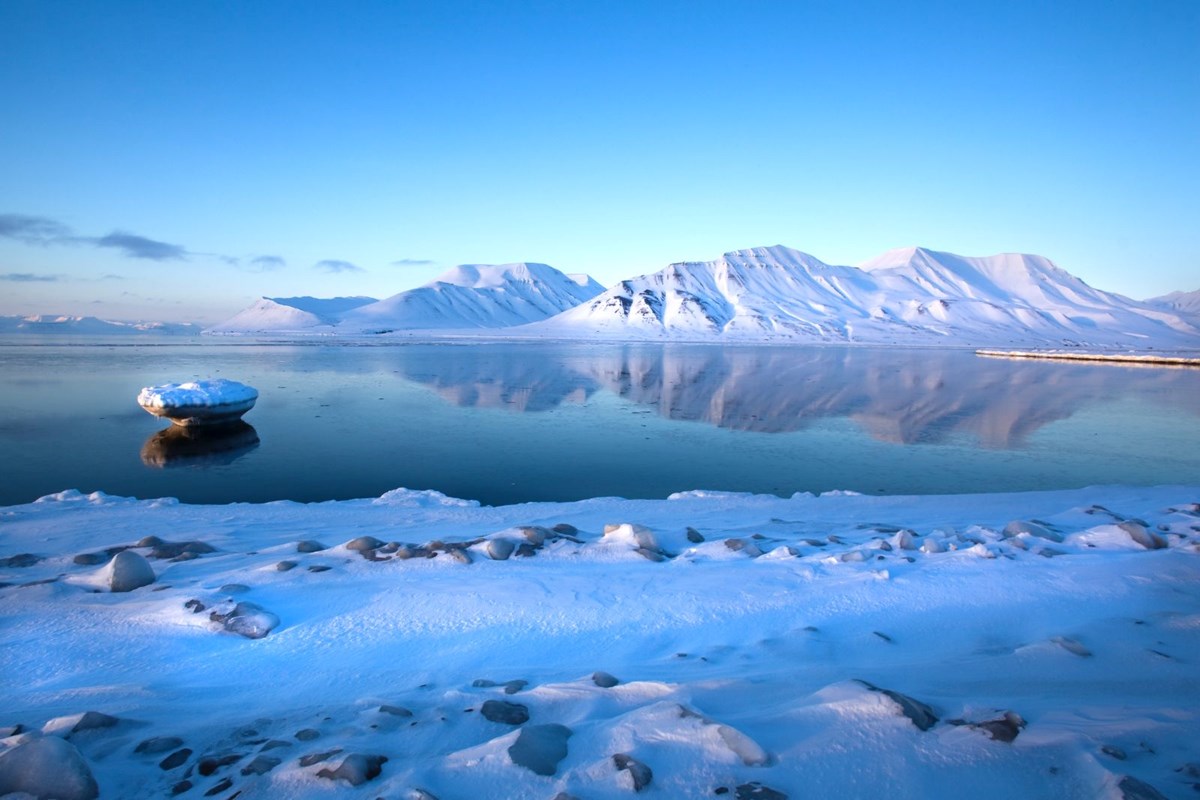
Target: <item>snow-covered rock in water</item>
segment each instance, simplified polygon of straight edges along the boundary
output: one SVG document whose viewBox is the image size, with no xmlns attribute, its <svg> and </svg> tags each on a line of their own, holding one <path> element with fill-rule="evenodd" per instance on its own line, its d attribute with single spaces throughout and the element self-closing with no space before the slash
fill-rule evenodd
<svg viewBox="0 0 1200 800">
<path fill-rule="evenodd" d="M 336 326 L 339 333 L 382 333 L 398 330 L 412 330 L 501 328 L 543 320 L 592 298 L 603 289 L 587 276 L 569 276 L 545 264 L 531 263 L 515 263 L 500 265 L 463 265 L 453 268 L 428 284 L 353 310 Z"/>
<path fill-rule="evenodd" d="M 99 796 L 98 786 L 86 761 L 73 745 L 56 736 L 45 736 L 24 742 L 0 755 L 0 796 L 19 793 L 41 800 L 91 800 Z"/>
<path fill-rule="evenodd" d="M 114 555 L 110 562 L 100 570 L 100 578 L 110 591 L 118 593 L 128 592 L 155 582 L 156 578 L 153 568 L 143 556 L 131 550 L 125 550 Z"/>
<path fill-rule="evenodd" d="M 1008 254 L 973 259 L 916 247 L 890 251 L 858 268 L 825 264 L 811 255 L 779 245 L 733 251 L 714 261 L 675 263 L 658 272 L 625 280 L 589 301 L 527 330 L 551 335 L 629 339 L 854 341 L 859 342 L 978 345 L 1022 343 L 1046 345 L 1135 346 L 1198 346 L 1200 330 L 1174 313 L 1094 289 L 1039 255 Z"/>
<path fill-rule="evenodd" d="M 142 388 L 136 401 L 150 414 L 168 419 L 174 424 L 183 426 L 200 425 L 215 425 L 234 422 L 254 406 L 258 396 L 257 390 L 247 385 L 227 379 L 210 379 L 178 383 L 170 383 Z"/>
<path fill-rule="evenodd" d="M 326 298 L 302 297 L 264 297 L 226 321 L 204 330 L 205 334 L 240 334 L 294 332 L 308 331 L 313 332 L 333 328 L 349 311 L 379 301 L 375 298 L 361 296 Z"/>
</svg>

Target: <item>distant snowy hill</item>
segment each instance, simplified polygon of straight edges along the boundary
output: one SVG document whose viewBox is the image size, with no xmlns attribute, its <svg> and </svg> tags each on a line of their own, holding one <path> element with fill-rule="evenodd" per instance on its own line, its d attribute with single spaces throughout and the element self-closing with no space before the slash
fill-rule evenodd
<svg viewBox="0 0 1200 800">
<path fill-rule="evenodd" d="M 305 296 L 287 298 L 270 298 L 264 297 L 225 322 L 204 330 L 206 334 L 297 332 L 336 325 L 347 312 L 378 301 L 373 297 L 341 297 L 324 299 Z"/>
<path fill-rule="evenodd" d="M 1200 320 L 1200 290 L 1187 292 L 1177 291 L 1158 297 L 1148 299 L 1144 302 L 1150 305 L 1167 309 L 1194 320 Z"/>
<path fill-rule="evenodd" d="M 426 285 L 353 310 L 345 315 L 336 328 L 340 333 L 380 333 L 398 330 L 497 328 L 519 325 L 545 319 L 588 300 L 604 289 L 587 275 L 569 276 L 547 265 L 534 263 L 516 263 L 500 265 L 463 265 L 453 268 Z"/>
<path fill-rule="evenodd" d="M 90 316 L 51 315 L 32 315 L 28 316 L 0 316 L 0 334 L 59 334 L 97 336 L 154 334 L 159 335 L 195 335 L 201 332 L 200 326 L 189 323 L 173 323 L 146 321 L 112 321 Z"/>
<path fill-rule="evenodd" d="M 590 301 L 546 321 L 521 329 L 529 334 L 573 338 L 771 341 L 780 340 L 909 344 L 1200 347 L 1200 330 L 1172 312 L 1094 289 L 1041 256 L 1010 254 L 972 258 L 919 248 L 894 249 L 858 267 L 828 265 L 810 255 L 782 246 L 735 250 L 714 261 L 675 263 L 656 273 L 625 280 Z"/>
</svg>

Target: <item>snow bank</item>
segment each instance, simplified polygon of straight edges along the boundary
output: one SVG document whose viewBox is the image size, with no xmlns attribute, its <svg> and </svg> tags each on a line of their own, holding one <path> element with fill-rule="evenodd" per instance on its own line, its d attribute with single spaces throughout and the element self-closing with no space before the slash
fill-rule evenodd
<svg viewBox="0 0 1200 800">
<path fill-rule="evenodd" d="M 687 491 L 663 500 L 601 499 L 488 507 L 430 492 L 395 490 L 377 501 L 201 506 L 64 492 L 0 511 L 0 771 L 35 762 L 39 782 L 0 785 L 36 793 L 62 764 L 84 797 L 93 777 L 101 797 L 222 796 L 305 798 L 333 793 L 346 797 L 625 798 L 639 788 L 649 796 L 912 798 L 1022 798 L 1190 796 L 1199 776 L 1200 693 L 1194 678 L 1200 643 L 1200 485 L 941 497 L 769 496 Z M 96 592 L 96 569 L 122 553 L 150 562 L 156 580 L 131 592 Z M 30 748 L 42 729 L 70 743 Z"/>
</svg>

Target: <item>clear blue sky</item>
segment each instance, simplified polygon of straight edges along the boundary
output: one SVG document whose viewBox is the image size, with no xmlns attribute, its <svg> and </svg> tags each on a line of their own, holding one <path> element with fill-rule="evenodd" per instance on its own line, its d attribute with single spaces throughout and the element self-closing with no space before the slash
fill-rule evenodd
<svg viewBox="0 0 1200 800">
<path fill-rule="evenodd" d="M 262 295 L 389 295 L 422 283 L 454 264 L 530 260 L 592 274 L 604 283 L 738 248 L 782 242 L 836 264 L 856 264 L 891 247 L 917 244 L 972 256 L 1012 250 L 1043 254 L 1097 287 L 1140 298 L 1200 286 L 1200 2 L 673 2 L 160 2 L 0 0 L 0 314 L 54 312 L 129 318 L 219 320 Z"/>
</svg>

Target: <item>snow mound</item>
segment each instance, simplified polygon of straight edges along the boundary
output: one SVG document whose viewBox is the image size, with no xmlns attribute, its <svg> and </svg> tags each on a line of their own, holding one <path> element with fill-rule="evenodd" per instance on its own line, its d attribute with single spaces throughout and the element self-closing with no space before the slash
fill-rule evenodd
<svg viewBox="0 0 1200 800">
<path fill-rule="evenodd" d="M 169 409 L 198 407 L 203 408 L 212 408 L 243 403 L 257 399 L 259 393 L 252 387 L 235 381 L 224 379 L 211 379 L 167 384 L 142 388 L 137 399 L 139 404 L 145 407 Z"/>
</svg>

